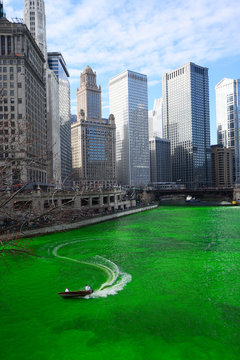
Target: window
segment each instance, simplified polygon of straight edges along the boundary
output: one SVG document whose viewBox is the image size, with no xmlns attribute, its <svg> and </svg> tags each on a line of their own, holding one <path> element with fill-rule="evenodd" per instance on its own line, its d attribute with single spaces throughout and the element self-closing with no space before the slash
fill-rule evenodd
<svg viewBox="0 0 240 360">
<path fill-rule="evenodd" d="M 18 104 L 22 104 L 22 98 L 18 98 Z"/>
<path fill-rule="evenodd" d="M 5 55 L 5 36 L 1 36 L 1 54 L 4 55 Z"/>
</svg>

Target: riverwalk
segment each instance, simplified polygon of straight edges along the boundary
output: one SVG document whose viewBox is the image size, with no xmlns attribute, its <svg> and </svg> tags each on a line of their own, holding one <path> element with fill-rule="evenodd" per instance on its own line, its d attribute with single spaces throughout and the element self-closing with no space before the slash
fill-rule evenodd
<svg viewBox="0 0 240 360">
<path fill-rule="evenodd" d="M 27 230 L 22 232 L 7 234 L 1 237 L 4 238 L 10 239 L 13 238 L 28 238 L 37 236 L 41 236 L 54 233 L 72 230 L 99 223 L 111 220 L 125 216 L 134 214 L 149 210 L 156 209 L 159 205 L 150 205 L 148 206 L 134 208 L 116 212 L 110 214 L 99 216 L 95 216 L 72 223 L 68 223 L 53 225 L 47 227 L 39 228 L 31 230 Z"/>
</svg>

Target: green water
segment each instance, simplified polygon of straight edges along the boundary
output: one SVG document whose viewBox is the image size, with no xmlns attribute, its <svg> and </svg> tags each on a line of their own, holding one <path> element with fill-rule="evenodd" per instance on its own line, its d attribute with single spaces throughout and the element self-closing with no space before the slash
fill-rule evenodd
<svg viewBox="0 0 240 360">
<path fill-rule="evenodd" d="M 158 209 L 73 231 L 32 239 L 29 245 L 39 257 L 31 258 L 10 258 L 1 262 L 0 299 L 0 358 L 4 360 L 35 359 L 47 360 L 76 359 L 159 359 L 165 360 L 240 359 L 240 207 L 160 207 Z M 62 291 L 67 287 L 71 290 L 77 290 L 83 287 L 88 282 L 96 291 L 94 298 L 65 300 L 59 297 L 57 292 Z"/>
</svg>

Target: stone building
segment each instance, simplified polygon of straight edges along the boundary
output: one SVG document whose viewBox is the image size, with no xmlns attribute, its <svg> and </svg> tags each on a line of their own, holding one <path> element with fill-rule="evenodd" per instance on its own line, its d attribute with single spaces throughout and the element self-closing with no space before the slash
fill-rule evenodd
<svg viewBox="0 0 240 360">
<path fill-rule="evenodd" d="M 32 35 L 38 45 L 44 56 L 45 60 L 47 60 L 47 53 L 46 30 L 46 23 L 45 8 L 45 4 L 43 0 L 25 0 L 24 13 L 24 17 L 25 23 Z"/>
<path fill-rule="evenodd" d="M 233 182 L 234 154 L 234 150 L 230 148 L 227 148 L 222 145 L 215 145 L 211 146 L 212 168 L 212 172 L 213 186 L 218 187 L 225 187 L 223 188 L 231 187 L 233 186 Z"/>
<path fill-rule="evenodd" d="M 115 148 L 116 144 L 116 129 L 114 116 L 110 115 L 108 119 L 102 119 L 101 114 L 101 88 L 96 85 L 96 74 L 88 65 L 81 75 L 81 81 L 80 88 L 77 92 L 77 122 L 74 122 L 71 126 L 72 154 L 72 159 L 73 173 L 75 184 L 79 186 L 83 186 L 89 188 L 110 188 L 116 185 L 116 172 L 115 168 L 116 160 L 115 161 L 116 152 Z"/>
<path fill-rule="evenodd" d="M 59 81 L 58 77 L 48 65 L 46 31 L 46 25 L 45 4 L 44 0 L 25 0 L 24 15 L 25 23 L 31 33 L 42 53 L 45 59 L 44 68 L 45 73 L 44 77 L 46 84 L 46 104 L 47 126 L 48 127 L 47 138 L 48 166 L 48 182 L 58 187 L 61 187 L 61 160 L 60 137 L 60 120 L 59 89 Z"/>
<path fill-rule="evenodd" d="M 0 52 L 0 161 L 2 180 L 2 185 L 9 185 L 33 182 L 46 183 L 47 179 L 46 156 L 47 135 L 46 112 L 46 91 L 44 77 L 44 57 L 28 29 L 23 23 L 17 23 L 8 21 L 3 15 L 0 19 L 0 39 L 1 41 Z"/>
</svg>

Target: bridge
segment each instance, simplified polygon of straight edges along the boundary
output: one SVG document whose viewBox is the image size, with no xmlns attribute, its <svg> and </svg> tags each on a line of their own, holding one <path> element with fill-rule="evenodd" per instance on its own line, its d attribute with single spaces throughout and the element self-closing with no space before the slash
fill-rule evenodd
<svg viewBox="0 0 240 360">
<path fill-rule="evenodd" d="M 210 188 L 187 189 L 160 189 L 144 190 L 144 197 L 153 200 L 158 201 L 165 196 L 179 196 L 183 195 L 185 197 L 189 195 L 196 198 L 196 199 L 203 200 L 223 200 L 229 201 L 238 200 L 240 201 L 240 189 L 232 188 L 234 187 L 228 188 L 220 188 L 208 187 Z"/>
</svg>

